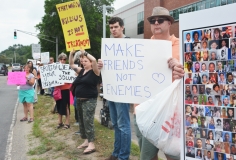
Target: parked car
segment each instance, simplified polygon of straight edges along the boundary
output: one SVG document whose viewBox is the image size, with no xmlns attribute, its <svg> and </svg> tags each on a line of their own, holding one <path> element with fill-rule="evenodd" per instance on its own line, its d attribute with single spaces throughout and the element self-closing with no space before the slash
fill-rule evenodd
<svg viewBox="0 0 236 160">
<path fill-rule="evenodd" d="M 0 63 L 0 74 L 3 74 L 4 76 L 8 75 L 8 68 L 4 63 Z"/>
<path fill-rule="evenodd" d="M 12 66 L 12 72 L 17 71 L 22 71 L 22 67 L 21 67 L 20 63 L 13 63 Z"/>
</svg>

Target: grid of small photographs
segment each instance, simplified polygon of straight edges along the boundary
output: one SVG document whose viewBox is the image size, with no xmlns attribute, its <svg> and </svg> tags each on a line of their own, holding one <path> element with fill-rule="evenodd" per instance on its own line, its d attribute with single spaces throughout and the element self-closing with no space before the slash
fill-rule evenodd
<svg viewBox="0 0 236 160">
<path fill-rule="evenodd" d="M 184 60 L 185 80 L 184 78 L 185 86 L 185 103 L 184 101 L 185 109 L 185 149 L 186 158 L 199 159 L 216 160 L 220 159 L 224 160 L 231 159 L 236 159 L 236 52 L 235 54 L 236 46 L 236 24 L 232 24 L 230 25 L 220 26 L 196 30 L 186 31 L 183 34 L 184 46 Z"/>
</svg>

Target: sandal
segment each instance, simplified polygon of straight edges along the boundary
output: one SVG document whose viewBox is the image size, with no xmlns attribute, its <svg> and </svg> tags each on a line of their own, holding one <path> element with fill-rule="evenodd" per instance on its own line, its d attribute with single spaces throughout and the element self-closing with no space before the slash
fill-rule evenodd
<svg viewBox="0 0 236 160">
<path fill-rule="evenodd" d="M 95 147 L 94 149 L 86 148 L 83 153 L 84 154 L 90 154 L 96 151 Z"/>
<path fill-rule="evenodd" d="M 66 124 L 65 124 L 63 128 L 65 129 L 69 129 L 70 127 L 70 125 Z"/>
<path fill-rule="evenodd" d="M 33 122 L 35 120 L 32 118 L 30 118 L 28 122 L 29 123 Z"/>
<path fill-rule="evenodd" d="M 85 145 L 81 145 L 77 147 L 77 149 L 81 149 L 89 147 L 87 146 L 89 145 L 83 146 Z"/>
<path fill-rule="evenodd" d="M 29 118 L 25 117 L 19 120 L 21 121 L 19 122 L 23 122 L 29 120 L 27 119 Z"/>
<path fill-rule="evenodd" d="M 57 129 L 61 128 L 65 125 L 63 123 L 59 123 L 57 126 Z"/>
</svg>

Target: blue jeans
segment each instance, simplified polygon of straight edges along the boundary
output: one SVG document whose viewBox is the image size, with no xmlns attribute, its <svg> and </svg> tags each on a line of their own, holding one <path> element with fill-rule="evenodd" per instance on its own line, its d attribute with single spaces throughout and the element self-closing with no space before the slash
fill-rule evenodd
<svg viewBox="0 0 236 160">
<path fill-rule="evenodd" d="M 129 159 L 131 144 L 131 136 L 130 119 L 129 114 L 130 104 L 126 103 L 120 103 L 108 101 L 109 108 L 111 120 L 115 133 L 114 151 L 113 151 L 112 155 L 116 157 L 118 157 L 119 160 L 127 160 Z"/>
<path fill-rule="evenodd" d="M 53 97 L 54 87 L 49 88 L 51 91 L 51 97 Z"/>
</svg>

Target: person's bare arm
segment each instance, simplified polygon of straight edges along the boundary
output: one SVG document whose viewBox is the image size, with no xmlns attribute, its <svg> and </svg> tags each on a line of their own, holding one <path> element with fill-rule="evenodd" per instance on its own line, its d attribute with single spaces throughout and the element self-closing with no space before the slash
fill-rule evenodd
<svg viewBox="0 0 236 160">
<path fill-rule="evenodd" d="M 29 79 L 27 78 L 29 77 L 26 77 L 27 81 L 28 84 L 32 86 L 35 84 L 35 78 L 33 77 Z"/>
<path fill-rule="evenodd" d="M 100 68 L 99 70 L 98 65 L 95 57 L 94 57 L 90 54 L 87 52 L 82 53 L 85 55 L 83 56 L 87 56 L 88 59 L 92 61 L 92 68 L 94 72 L 97 76 L 100 76 Z"/>
<path fill-rule="evenodd" d="M 74 49 L 70 52 L 69 59 L 69 64 L 72 69 L 78 74 L 80 73 L 78 72 L 80 72 L 82 68 L 77 66 L 77 65 L 74 64 L 73 56 L 75 52 Z"/>
</svg>

